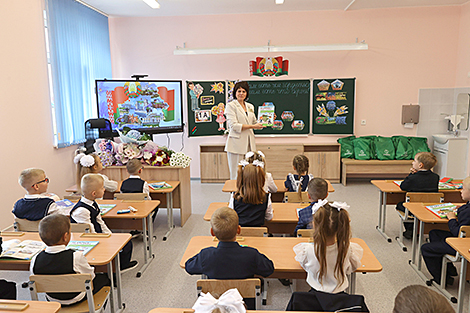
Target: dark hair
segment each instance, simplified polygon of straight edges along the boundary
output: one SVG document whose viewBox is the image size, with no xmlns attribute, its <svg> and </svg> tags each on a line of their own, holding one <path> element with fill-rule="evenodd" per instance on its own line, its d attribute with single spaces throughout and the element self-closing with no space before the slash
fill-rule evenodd
<svg viewBox="0 0 470 313">
<path fill-rule="evenodd" d="M 312 200 L 317 200 L 326 198 L 328 194 L 328 183 L 322 178 L 321 178 L 316 177 L 309 181 L 308 186 L 308 193 L 310 196 Z"/>
<path fill-rule="evenodd" d="M 233 89 L 233 91 L 232 95 L 234 99 L 238 99 L 236 97 L 236 93 L 238 89 L 242 88 L 243 89 L 246 91 L 246 100 L 249 96 L 249 86 L 247 82 L 245 81 L 241 81 L 236 83 Z"/>
<path fill-rule="evenodd" d="M 419 285 L 411 285 L 402 289 L 396 296 L 393 313 L 443 313 L 455 313 L 455 312 L 451 305 L 444 296 L 429 288 Z"/>
<path fill-rule="evenodd" d="M 294 156 L 293 161 L 293 166 L 298 174 L 300 175 L 305 172 L 308 174 L 309 166 L 309 160 L 305 155 L 301 154 Z"/>
<path fill-rule="evenodd" d="M 66 216 L 59 213 L 55 213 L 47 216 L 42 219 L 39 224 L 39 234 L 42 241 L 48 246 L 52 246 L 57 244 L 61 239 L 65 233 L 70 232 L 70 219 Z"/>
</svg>

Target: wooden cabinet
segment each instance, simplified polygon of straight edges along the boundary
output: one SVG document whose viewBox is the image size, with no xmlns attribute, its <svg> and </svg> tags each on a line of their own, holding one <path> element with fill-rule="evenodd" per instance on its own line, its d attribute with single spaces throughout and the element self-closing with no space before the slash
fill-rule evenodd
<svg viewBox="0 0 470 313">
<path fill-rule="evenodd" d="M 224 150 L 224 146 L 215 146 L 208 145 L 202 146 L 201 144 L 200 149 L 200 168 L 201 182 L 205 183 L 224 182 L 230 178 L 230 174 L 228 164 L 227 155 Z"/>
<path fill-rule="evenodd" d="M 313 144 L 309 145 L 297 144 L 286 144 L 280 145 L 258 144 L 257 149 L 263 152 L 266 157 L 266 170 L 272 174 L 274 179 L 285 179 L 288 173 L 293 173 L 292 162 L 293 157 L 298 154 L 304 154 L 309 158 L 310 164 L 309 172 L 316 177 L 321 177 L 328 180 L 332 183 L 340 183 L 340 145 L 335 143 L 330 144 Z M 200 156 L 201 182 L 223 182 L 229 179 L 229 171 L 226 153 L 223 145 L 200 145 Z"/>
</svg>

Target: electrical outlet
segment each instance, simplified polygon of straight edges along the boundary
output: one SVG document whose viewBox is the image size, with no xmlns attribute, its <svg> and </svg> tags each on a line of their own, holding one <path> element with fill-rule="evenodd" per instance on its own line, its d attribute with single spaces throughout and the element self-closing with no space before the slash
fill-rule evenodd
<svg viewBox="0 0 470 313">
<path fill-rule="evenodd" d="M 364 119 L 365 120 L 361 120 L 361 125 L 364 126 L 366 125 L 366 120 Z"/>
</svg>

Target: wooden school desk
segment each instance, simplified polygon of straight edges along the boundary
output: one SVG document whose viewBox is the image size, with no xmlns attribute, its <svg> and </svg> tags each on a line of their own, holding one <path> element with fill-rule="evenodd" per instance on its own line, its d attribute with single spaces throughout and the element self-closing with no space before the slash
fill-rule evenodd
<svg viewBox="0 0 470 313">
<path fill-rule="evenodd" d="M 274 182 L 277 187 L 278 191 L 275 193 L 271 193 L 271 198 L 272 202 L 282 202 L 284 199 L 285 186 L 284 185 L 284 180 L 274 180 Z M 236 180 L 227 180 L 224 185 L 222 189 L 223 192 L 235 192 L 237 188 L 236 187 Z M 331 193 L 335 191 L 335 190 L 331 184 L 328 180 L 326 180 L 328 184 L 328 192 Z"/>
<path fill-rule="evenodd" d="M 428 278 L 421 271 L 422 264 L 420 247 L 422 246 L 424 234 L 433 229 L 438 229 L 449 230 L 447 225 L 449 219 L 445 218 L 440 218 L 424 207 L 427 205 L 433 205 L 433 203 L 404 203 L 404 205 L 414 217 L 414 223 L 412 243 L 412 253 L 410 263 L 411 267 L 415 270 L 421 279 L 427 282 Z M 463 203 L 453 203 L 458 206 L 465 204 Z M 419 224 L 419 235 L 418 232 L 418 222 Z"/>
<path fill-rule="evenodd" d="M 27 313 L 54 313 L 59 312 L 61 307 L 60 303 L 56 302 L 38 301 L 14 300 L 3 300 L 2 298 L 0 306 L 0 313 L 22 312 Z M 28 307 L 21 311 L 14 310 L 12 309 L 4 308 L 4 305 L 7 306 L 10 304 L 12 305 L 19 304 L 23 303 L 27 303 Z"/>
<path fill-rule="evenodd" d="M 465 291 L 465 285 L 467 269 L 467 262 L 470 261 L 470 254 L 469 250 L 470 246 L 470 238 L 446 238 L 446 242 L 453 248 L 461 255 L 462 255 L 465 260 L 462 260 L 461 264 L 461 268 L 459 276 L 458 299 L 458 308 L 457 313 L 463 313 L 463 305 L 464 301 L 463 299 Z M 469 313 L 470 311 L 470 303 L 469 305 Z"/>
<path fill-rule="evenodd" d="M 151 215 L 158 207 L 161 201 L 157 200 L 143 200 L 139 201 L 131 200 L 97 200 L 97 204 L 115 204 L 116 206 L 105 214 L 102 217 L 110 229 L 125 229 L 142 230 L 143 234 L 144 252 L 144 263 L 136 274 L 136 277 L 140 277 L 147 268 L 154 257 L 152 250 L 153 228 L 153 221 Z M 137 209 L 137 212 L 133 212 L 121 214 L 117 214 L 117 211 L 124 209 L 128 209 L 129 205 Z"/>
<path fill-rule="evenodd" d="M 190 308 L 184 309 L 186 308 L 155 308 L 148 312 L 149 313 L 194 313 L 194 310 Z M 265 313 L 285 313 L 285 311 L 284 311 L 261 310 Z M 260 310 L 246 310 L 247 313 L 255 313 L 260 312 Z M 321 313 L 312 311 L 306 312 L 298 311 L 295 313 Z M 197 300 L 193 301 L 196 302 L 196 301 Z"/>
<path fill-rule="evenodd" d="M 405 200 L 406 191 L 402 191 L 399 186 L 395 184 L 393 180 L 372 180 L 371 183 L 379 189 L 380 194 L 379 215 L 379 219 L 378 226 L 375 227 L 381 235 L 389 242 L 392 242 L 391 238 L 385 233 L 386 215 L 386 205 L 395 205 Z M 453 189 L 455 190 L 440 190 L 438 191 L 444 193 L 444 202 L 464 202 L 461 198 L 460 190 Z"/>
<path fill-rule="evenodd" d="M 298 222 L 297 209 L 307 207 L 310 203 L 286 203 L 272 202 L 273 210 L 273 218 L 269 221 L 265 221 L 264 226 L 268 227 L 269 232 L 272 233 L 293 234 L 296 226 Z M 217 209 L 221 207 L 228 206 L 228 202 L 214 202 L 210 204 L 203 218 L 207 221 L 210 221 L 212 215 Z"/>
<path fill-rule="evenodd" d="M 105 270 L 96 268 L 106 266 L 108 273 L 113 273 L 113 259 L 115 264 L 117 298 L 119 311 L 121 311 L 125 305 L 122 301 L 121 291 L 122 293 L 120 266 L 118 253 L 131 239 L 131 234 L 112 234 L 108 237 L 80 237 L 84 234 L 76 233 L 72 233 L 71 241 L 99 241 L 99 244 L 94 247 L 86 256 L 88 263 L 95 267 L 95 273 Z M 14 270 L 29 271 L 30 260 L 0 259 L 0 270 Z M 11 239 L 17 239 L 22 241 L 27 240 L 32 240 L 41 241 L 39 233 L 35 232 L 24 233 L 20 232 L 18 234 L 2 232 L 1 234 L 4 242 Z M 111 287 L 110 298 L 111 312 L 116 312 L 114 301 L 114 289 Z M 113 286 L 113 275 L 109 275 L 111 282 L 111 286 Z"/>
<path fill-rule="evenodd" d="M 239 241 L 239 245 L 246 245 L 258 249 L 260 253 L 265 254 L 274 264 L 275 271 L 269 278 L 306 279 L 307 273 L 295 259 L 295 254 L 292 248 L 297 244 L 303 242 L 308 242 L 310 238 L 284 237 L 242 237 L 244 241 Z M 215 247 L 218 245 L 218 241 L 213 240 L 212 236 L 194 236 L 190 241 L 180 262 L 180 267 L 185 268 L 185 262 L 198 253 L 204 248 L 212 246 Z M 351 241 L 360 244 L 364 251 L 361 261 L 362 265 L 356 272 L 381 272 L 382 266 L 365 242 L 361 239 L 352 237 Z M 350 282 L 350 293 L 355 293 L 355 273 L 352 272 Z"/>
<path fill-rule="evenodd" d="M 173 219 L 174 199 L 174 194 L 176 189 L 177 192 L 180 185 L 180 181 L 165 181 L 173 187 L 159 190 L 150 190 L 150 195 L 153 200 L 160 200 L 162 206 L 166 206 L 167 210 L 168 224 L 169 229 L 163 238 L 165 241 L 169 235 L 174 228 L 175 227 Z M 185 209 L 181 208 L 181 225 L 182 227 L 187 219 L 191 214 L 191 206 Z M 78 190 L 76 184 L 64 190 L 67 192 L 76 193 Z M 114 193 L 106 192 L 103 198 L 112 200 L 114 197 Z M 118 181 L 118 189 L 114 192 L 119 194 L 122 181 Z M 150 184 L 158 181 L 148 181 L 149 185 Z M 162 194 L 166 196 L 165 198 L 161 198 Z M 186 211 L 189 210 L 189 212 Z"/>
</svg>

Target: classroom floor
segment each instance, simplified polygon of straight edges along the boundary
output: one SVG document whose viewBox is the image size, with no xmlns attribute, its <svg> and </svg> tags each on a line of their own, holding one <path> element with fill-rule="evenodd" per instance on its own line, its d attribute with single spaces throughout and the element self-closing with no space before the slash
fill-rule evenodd
<svg viewBox="0 0 470 313">
<path fill-rule="evenodd" d="M 178 265 L 191 236 L 209 235 L 210 224 L 202 218 L 210 202 L 228 201 L 229 195 L 221 191 L 223 184 L 201 184 L 199 180 L 191 181 L 192 194 L 192 215 L 183 228 L 177 226 L 166 242 L 161 241 L 166 229 L 166 209 L 160 209 L 155 224 L 155 232 L 158 238 L 153 243 L 155 258 L 141 278 L 134 277 L 137 269 L 123 274 L 123 300 L 126 305 L 125 312 L 145 313 L 156 307 L 177 307 L 190 308 L 196 300 L 196 281 L 200 276 L 190 276 Z M 410 252 L 403 252 L 396 242 L 388 243 L 376 230 L 378 218 L 379 190 L 367 181 L 348 181 L 348 187 L 334 183 L 335 192 L 330 194 L 328 200 L 346 201 L 351 207 L 349 211 L 351 218 L 353 237 L 363 238 L 384 268 L 380 273 L 357 274 L 356 293 L 364 295 L 370 311 L 374 313 L 390 313 L 393 308 L 393 302 L 396 295 L 403 287 L 413 284 L 426 285 L 409 266 Z M 291 294 L 290 288 L 284 286 L 276 279 L 269 279 L 267 310 L 285 310 Z M 0 271 L 0 277 L 18 282 L 18 299 L 30 300 L 29 291 L 20 287 L 22 281 L 28 281 L 28 273 Z M 388 206 L 386 232 L 391 237 L 398 236 L 399 219 L 392 206 Z M 134 246 L 134 258 L 143 263 L 142 239 L 137 238 L 133 240 Z M 458 285 L 458 278 L 448 290 L 456 296 Z M 468 291 L 464 299 L 464 311 L 468 311 Z M 175 223 L 179 225 L 179 212 L 175 212 Z M 405 241 L 410 248 L 410 241 Z"/>
</svg>

